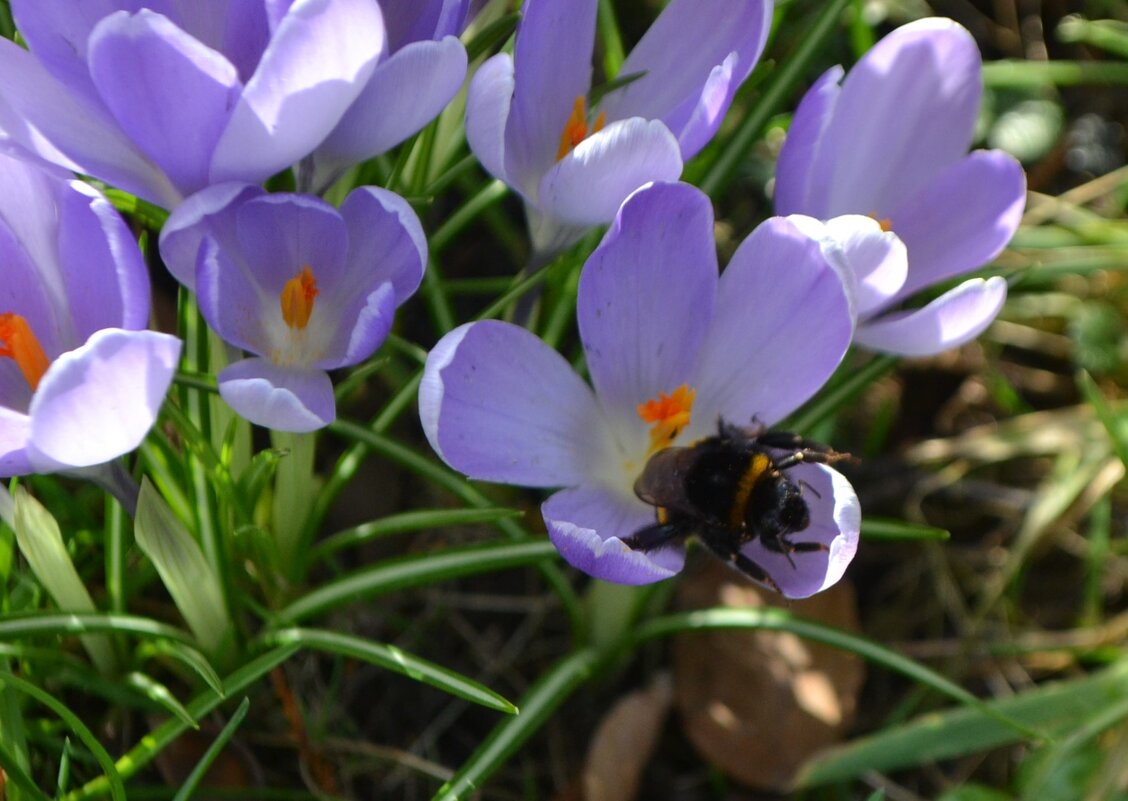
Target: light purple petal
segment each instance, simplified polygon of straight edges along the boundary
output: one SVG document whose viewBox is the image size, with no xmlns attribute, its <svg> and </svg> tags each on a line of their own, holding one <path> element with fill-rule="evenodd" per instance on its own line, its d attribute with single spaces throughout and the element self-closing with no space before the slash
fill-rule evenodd
<svg viewBox="0 0 1128 801">
<path fill-rule="evenodd" d="M 114 327 L 141 329 L 148 325 L 150 305 L 149 275 L 136 239 L 116 210 L 96 189 L 80 181 L 71 181 L 58 201 L 58 259 L 75 333 L 80 340 L 85 340 L 97 330 Z"/>
<path fill-rule="evenodd" d="M 376 187 L 359 187 L 348 195 L 339 211 L 348 230 L 350 273 L 366 273 L 373 284 L 380 282 L 390 282 L 395 290 L 395 303 L 398 307 L 414 294 L 420 285 L 428 257 L 426 237 L 419 219 L 407 201 L 395 193 Z"/>
<path fill-rule="evenodd" d="M 102 18 L 125 6 L 118 0 L 86 0 L 79 4 L 71 0 L 14 0 L 11 4 L 13 18 L 20 33 L 37 60 L 60 81 L 90 99 L 96 96 L 86 65 L 88 43 L 91 31 Z"/>
<path fill-rule="evenodd" d="M 279 294 L 269 295 L 261 291 L 240 259 L 210 236 L 203 240 L 199 256 L 195 287 L 200 312 L 210 327 L 226 341 L 238 348 L 268 357 L 277 338 L 271 332 L 284 332 L 285 325 L 281 317 Z"/>
<path fill-rule="evenodd" d="M 472 478 L 526 486 L 547 487 L 575 485 L 584 482 L 593 465 L 602 460 L 604 426 L 592 392 L 560 354 L 525 329 L 495 320 L 466 324 L 445 335 L 428 356 L 419 394 L 420 416 L 424 431 L 435 452 L 450 466 Z"/>
<path fill-rule="evenodd" d="M 311 364 L 315 367 L 326 370 L 357 364 L 372 355 L 384 341 L 391 329 L 395 311 L 395 292 L 390 284 L 384 282 L 365 295 L 347 298 L 347 302 L 336 305 L 339 295 L 319 299 L 315 312 L 332 317 L 322 356 Z"/>
<path fill-rule="evenodd" d="M 684 568 L 685 549 L 678 545 L 647 552 L 633 550 L 621 540 L 655 521 L 655 510 L 635 498 L 624 496 L 601 486 L 584 485 L 557 492 L 542 504 L 542 514 L 552 542 L 570 564 L 591 576 L 611 582 L 632 585 L 647 584 L 670 577 Z"/>
<path fill-rule="evenodd" d="M 714 133 L 735 89 L 747 77 L 763 50 L 771 25 L 773 3 L 768 0 L 715 0 L 706 4 L 696 0 L 672 0 L 627 57 L 620 71 L 621 76 L 645 71 L 643 77 L 610 94 L 601 105 L 611 120 L 638 117 L 663 120 L 679 139 L 698 107 L 704 91 L 717 101 L 718 85 L 706 86 L 714 70 L 733 54 L 730 80 L 725 80 L 722 106 L 714 109 L 714 118 L 710 123 Z M 695 149 L 685 155 L 688 160 Z"/>
<path fill-rule="evenodd" d="M 673 391 L 691 378 L 698 354 L 712 318 L 718 280 L 711 202 L 702 192 L 686 183 L 648 185 L 631 195 L 622 206 L 611 229 L 583 267 L 578 290 L 577 320 L 591 378 L 602 406 L 617 431 L 627 430 L 625 426 L 646 430 L 636 413 L 636 405 Z"/>
<path fill-rule="evenodd" d="M 313 150 L 332 130 L 368 80 L 385 45 L 383 22 L 377 4 L 369 0 L 296 0 L 278 27 L 252 78 L 248 82 L 231 116 L 229 125 L 220 138 L 212 162 L 211 183 L 241 179 L 256 183 L 299 160 Z"/>
<path fill-rule="evenodd" d="M 25 414 L 0 406 L 0 477 L 24 475 L 34 472 L 27 448 L 30 439 L 31 425 L 30 417 Z"/>
<path fill-rule="evenodd" d="M 787 215 L 800 213 L 822 218 L 830 217 L 826 210 L 826 185 L 829 175 L 811 171 L 840 93 L 840 84 L 844 71 L 839 65 L 828 70 L 815 82 L 803 97 L 793 117 L 777 162 L 774 195 L 774 203 L 777 215 Z"/>
<path fill-rule="evenodd" d="M 940 176 L 892 213 L 892 228 L 906 244 L 909 261 L 909 275 L 897 298 L 902 299 L 936 282 L 974 270 L 994 258 L 1010 240 L 1020 223 L 1025 204 L 1025 176 L 1019 162 L 1002 151 L 974 151 Z"/>
<path fill-rule="evenodd" d="M 506 171 L 506 144 L 505 133 L 513 99 L 514 85 L 513 61 L 509 54 L 501 53 L 490 58 L 479 67 L 469 83 L 466 107 L 466 136 L 470 148 L 486 170 L 496 178 L 514 186 Z M 523 193 L 528 190 L 513 186 Z"/>
<path fill-rule="evenodd" d="M 505 138 L 507 146 L 505 172 L 528 198 L 536 191 L 536 182 L 555 161 L 562 134 L 576 98 L 586 97 L 590 89 L 596 22 L 597 0 L 574 0 L 564 3 L 553 0 L 526 0 L 516 35 L 514 57 L 515 90 Z"/>
<path fill-rule="evenodd" d="M 440 41 L 426 41 L 409 44 L 378 66 L 362 92 L 349 108 L 333 131 L 315 152 L 314 157 L 321 170 L 342 169 L 387 151 L 423 128 L 443 110 L 459 90 L 466 75 L 467 61 L 465 48 L 456 37 L 447 37 Z M 324 178 L 315 179 L 315 186 L 324 183 Z"/>
<path fill-rule="evenodd" d="M 218 382 L 220 395 L 238 414 L 253 423 L 275 430 L 302 433 L 314 431 L 327 425 L 335 420 L 335 402 L 331 381 L 324 371 L 307 368 L 287 368 L 276 365 L 266 359 L 252 358 L 233 363 L 219 373 Z"/>
<path fill-rule="evenodd" d="M 6 132 L 11 136 L 19 136 L 18 143 L 42 158 L 52 161 L 59 152 L 84 171 L 154 203 L 172 206 L 180 200 L 180 195 L 163 174 L 141 154 L 123 133 L 104 107 L 62 85 L 42 68 L 29 53 L 6 39 L 0 38 L 0 75 L 4 76 L 0 94 L 12 111 L 19 114 L 32 128 Z"/>
<path fill-rule="evenodd" d="M 856 318 L 865 318 L 876 309 L 888 304 L 904 286 L 908 273 L 908 259 L 906 246 L 895 233 L 883 231 L 878 221 L 864 215 L 845 215 L 827 220 L 824 228 L 827 237 L 823 250 L 833 265 L 840 266 L 849 273 L 854 296 Z"/>
<path fill-rule="evenodd" d="M 852 487 L 844 476 L 826 465 L 798 465 L 787 473 L 793 481 L 802 481 L 803 495 L 809 509 L 811 522 L 808 528 L 790 536 L 793 542 L 816 542 L 827 546 L 827 551 L 790 554 L 794 568 L 786 556 L 766 549 L 756 540 L 744 547 L 742 552 L 760 566 L 775 580 L 784 596 L 790 598 L 804 598 L 828 588 L 839 580 L 856 552 L 860 533 L 861 515 L 860 505 Z"/>
<path fill-rule="evenodd" d="M 737 65 L 737 55 L 734 51 L 721 65 L 714 67 L 698 94 L 684 112 L 675 112 L 677 119 L 671 130 L 677 136 L 683 161 L 689 161 L 713 138 L 720 126 L 730 106 L 738 86 L 734 72 Z M 667 118 L 664 122 L 670 127 L 672 121 Z"/>
<path fill-rule="evenodd" d="M 846 294 L 839 277 L 821 252 L 819 243 L 782 218 L 772 218 L 759 225 L 739 247 L 721 277 L 714 321 L 700 359 L 696 409 L 690 433 L 704 435 L 715 428 L 718 415 L 738 425 L 749 425 L 754 417 L 769 426 L 796 409 L 823 385 L 839 364 L 851 341 L 853 326 Z"/>
<path fill-rule="evenodd" d="M 388 34 L 390 50 L 394 52 L 408 43 L 441 38 L 445 36 L 459 36 L 465 24 L 468 5 L 467 0 L 381 0 L 381 6 Z"/>
<path fill-rule="evenodd" d="M 174 210 L 161 230 L 159 247 L 162 258 L 169 270 L 179 283 L 194 291 L 198 257 L 201 243 L 208 234 L 226 247 L 234 247 L 238 241 L 236 231 L 237 209 L 250 199 L 266 194 L 262 187 L 236 182 L 213 185 L 189 197 Z"/>
<path fill-rule="evenodd" d="M 867 322 L 859 327 L 855 340 L 862 347 L 905 356 L 925 356 L 934 355 L 963 344 L 978 336 L 994 320 L 1006 299 L 1007 289 L 1005 280 L 999 276 L 986 279 L 969 279 L 919 310 L 908 312 L 894 312 Z"/>
<path fill-rule="evenodd" d="M 848 213 L 872 214 L 885 218 L 907 198 L 963 156 L 970 145 L 981 94 L 981 60 L 975 41 L 965 29 L 949 19 L 929 18 L 904 25 L 885 37 L 854 66 L 846 77 L 812 169 L 814 177 L 808 190 L 813 194 L 824 180 L 827 197 L 824 209 L 795 208 L 791 210 L 826 218 Z"/>
<path fill-rule="evenodd" d="M 176 368 L 181 344 L 175 337 L 150 331 L 129 331 L 106 329 L 95 334 L 82 347 L 62 355 L 53 362 L 41 380 L 30 408 L 32 461 L 37 470 L 61 466 L 82 467 L 104 463 L 136 448 L 154 423 Z"/>
<path fill-rule="evenodd" d="M 242 88 L 234 67 L 225 57 L 186 34 L 165 17 L 144 9 L 133 16 L 121 11 L 103 19 L 93 30 L 89 47 L 89 70 L 100 95 L 127 136 L 160 168 L 184 195 L 206 186 L 212 152 Z"/>
<path fill-rule="evenodd" d="M 278 298 L 287 282 L 296 276 L 306 267 L 310 267 L 319 286 L 334 286 L 344 271 L 349 243 L 345 224 L 337 210 L 321 199 L 308 195 L 275 193 L 263 195 L 246 201 L 236 211 L 236 228 L 239 255 L 250 271 L 254 281 L 267 295 Z"/>
<path fill-rule="evenodd" d="M 681 174 L 682 164 L 678 143 L 662 122 L 632 118 L 614 123 L 587 138 L 545 174 L 541 182 L 537 204 L 546 215 L 572 225 L 594 225 L 610 221 L 628 195 L 643 184 L 652 181 L 676 181 Z"/>
</svg>

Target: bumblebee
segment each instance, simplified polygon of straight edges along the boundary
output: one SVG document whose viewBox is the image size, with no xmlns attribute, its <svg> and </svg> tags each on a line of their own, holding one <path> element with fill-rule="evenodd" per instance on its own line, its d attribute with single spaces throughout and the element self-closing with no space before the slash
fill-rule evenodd
<svg viewBox="0 0 1128 801">
<path fill-rule="evenodd" d="M 824 543 L 795 541 L 790 536 L 807 528 L 811 517 L 802 489 L 815 493 L 814 489 L 787 476 L 787 471 L 799 464 L 814 463 L 829 464 L 852 457 L 791 433 L 768 431 L 761 424 L 747 429 L 719 420 L 717 434 L 684 447 L 668 447 L 651 456 L 634 486 L 634 492 L 643 502 L 656 507 L 656 522 L 627 537 L 624 542 L 633 549 L 647 552 L 694 537 L 720 558 L 753 579 L 779 592 L 779 586 L 771 576 L 740 549 L 757 538 L 765 549 L 784 555 L 794 568 L 793 554 L 828 550 Z"/>
</svg>

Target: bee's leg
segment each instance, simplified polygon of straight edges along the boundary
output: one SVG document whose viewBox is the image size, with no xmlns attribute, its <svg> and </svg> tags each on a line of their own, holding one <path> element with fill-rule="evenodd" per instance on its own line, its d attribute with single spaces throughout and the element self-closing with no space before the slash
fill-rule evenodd
<svg viewBox="0 0 1128 801">
<path fill-rule="evenodd" d="M 677 526 L 667 523 L 656 523 L 640 529 L 622 540 L 626 545 L 634 550 L 646 552 L 658 549 L 670 543 L 682 535 Z"/>
<path fill-rule="evenodd" d="M 751 579 L 766 586 L 778 593 L 782 594 L 778 585 L 763 568 L 739 550 L 739 543 L 733 540 L 727 530 L 716 530 L 708 529 L 698 539 L 719 558 Z"/>
</svg>

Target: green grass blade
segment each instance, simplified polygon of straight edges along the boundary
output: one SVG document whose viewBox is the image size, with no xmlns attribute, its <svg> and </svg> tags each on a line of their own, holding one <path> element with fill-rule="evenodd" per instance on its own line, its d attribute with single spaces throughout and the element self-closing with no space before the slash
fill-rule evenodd
<svg viewBox="0 0 1128 801">
<path fill-rule="evenodd" d="M 312 548 L 309 557 L 310 561 L 320 560 L 343 548 L 356 546 L 384 536 L 430 529 L 490 523 L 504 519 L 520 517 L 523 513 L 519 510 L 502 507 L 461 509 L 423 509 L 399 513 L 343 530 L 327 538 Z"/>
<path fill-rule="evenodd" d="M 950 534 L 947 530 L 904 521 L 880 518 L 864 518 L 861 525 L 861 536 L 866 539 L 877 540 L 922 540 L 943 541 L 950 539 Z"/>
<path fill-rule="evenodd" d="M 55 713 L 74 733 L 92 754 L 103 770 L 103 776 L 99 778 L 104 781 L 114 801 L 125 801 L 126 797 L 122 778 L 113 760 L 97 738 L 76 714 L 53 696 L 29 682 L 6 672 L 0 672 L 0 684 L 7 685 L 29 696 Z"/>
<path fill-rule="evenodd" d="M 759 100 L 740 124 L 736 132 L 702 179 L 699 187 L 711 197 L 716 197 L 722 192 L 734 175 L 739 173 L 737 166 L 757 140 L 768 120 L 781 108 L 793 89 L 807 72 L 809 67 L 824 50 L 826 41 L 837 28 L 843 11 L 853 0 L 830 0 L 823 7 L 818 17 L 807 29 L 807 33 L 785 63 L 774 73 Z"/>
<path fill-rule="evenodd" d="M 786 631 L 797 636 L 850 652 L 899 673 L 960 703 L 972 707 L 1022 736 L 1034 740 L 1048 740 L 1046 734 L 1001 713 L 971 693 L 932 670 L 871 641 L 838 629 L 795 617 L 783 609 L 750 609 L 716 608 L 657 618 L 642 624 L 635 634 L 636 644 L 655 638 L 685 632 L 735 628 L 742 629 Z"/>
<path fill-rule="evenodd" d="M 547 539 L 532 541 L 495 543 L 407 557 L 379 564 L 323 585 L 295 601 L 277 613 L 277 623 L 290 623 L 323 613 L 342 605 L 366 599 L 395 590 L 426 585 L 458 577 L 528 565 L 556 556 L 556 549 Z"/>
<path fill-rule="evenodd" d="M 151 640 L 140 647 L 139 652 L 142 656 L 167 656 L 180 662 L 197 674 L 205 683 L 217 693 L 223 694 L 223 686 L 221 678 L 204 655 L 199 651 L 185 644 L 169 640 Z"/>
<path fill-rule="evenodd" d="M 356 636 L 324 630 L 293 628 L 268 633 L 261 638 L 264 644 L 274 646 L 295 644 L 306 648 L 358 659 L 401 674 L 482 706 L 509 714 L 517 714 L 517 708 L 505 698 L 481 684 L 458 673 L 389 645 L 373 642 Z"/>
<path fill-rule="evenodd" d="M 145 638 L 166 638 L 189 645 L 194 643 L 192 636 L 184 630 L 143 617 L 100 613 L 67 613 L 51 612 L 18 614 L 0 618 L 0 640 L 7 640 L 27 636 L 33 636 L 113 632 L 133 635 Z"/>
<path fill-rule="evenodd" d="M 1086 400 L 1093 408 L 1108 434 L 1114 450 L 1124 465 L 1128 469 L 1128 415 L 1119 414 L 1112 409 L 1092 377 L 1087 371 L 1082 370 L 1077 373 L 1076 382 L 1079 389 Z"/>
<path fill-rule="evenodd" d="M 123 681 L 127 684 L 140 692 L 149 699 L 180 719 L 187 725 L 195 730 L 199 728 L 197 721 L 193 719 L 186 709 L 172 694 L 165 685 L 146 674 L 135 671 L 124 676 Z"/>
<path fill-rule="evenodd" d="M 298 650 L 298 646 L 286 646 L 274 649 L 253 659 L 227 676 L 223 683 L 225 694 L 218 694 L 210 689 L 201 692 L 186 705 L 187 712 L 194 719 L 198 720 L 210 713 L 229 696 L 241 693 L 271 670 L 284 662 Z M 117 761 L 117 769 L 122 778 L 128 779 L 148 764 L 166 747 L 189 728 L 182 720 L 174 717 L 157 727 Z M 104 794 L 107 788 L 106 777 L 99 777 L 65 796 L 61 801 L 84 801 Z"/>
<path fill-rule="evenodd" d="M 849 780 L 869 771 L 887 772 L 983 752 L 1020 741 L 1021 735 L 998 720 L 999 715 L 1060 736 L 1076 729 L 1081 720 L 1104 712 L 1122 706 L 1128 699 L 1128 662 L 1120 662 L 1096 674 L 1073 680 L 1047 684 L 1017 695 L 985 703 L 994 714 L 986 715 L 981 709 L 965 707 L 927 714 L 905 723 L 826 751 L 804 766 L 797 779 L 797 786 L 806 787 Z"/>
<path fill-rule="evenodd" d="M 593 674 L 600 660 L 600 653 L 593 649 L 584 649 L 568 655 L 537 681 L 519 701 L 520 714 L 502 721 L 449 781 L 445 783 L 435 795 L 432 801 L 458 801 L 477 791 L 485 780 L 534 734 L 538 731 L 556 709 L 570 696 L 572 692 Z"/>
<path fill-rule="evenodd" d="M 894 368 L 898 362 L 897 357 L 881 355 L 873 358 L 859 368 L 851 364 L 844 364 L 839 368 L 839 372 L 818 396 L 780 424 L 779 429 L 801 432 L 809 431 L 850 402 L 859 394 L 874 383 L 880 377 Z M 841 380 L 835 380 L 839 375 L 844 376 Z"/>
<path fill-rule="evenodd" d="M 250 704 L 249 698 L 245 697 L 215 740 L 207 749 L 171 801 L 188 801 L 214 761 L 218 756 L 239 727 L 246 715 Z"/>
<path fill-rule="evenodd" d="M 983 66 L 984 85 L 991 88 L 1038 88 L 1050 86 L 1103 85 L 1117 85 L 1128 84 L 1128 64 L 1124 63 L 1088 61 L 1039 61 L 1016 59 L 987 62 Z"/>
<path fill-rule="evenodd" d="M 49 797 L 36 785 L 34 781 L 21 765 L 13 753 L 9 751 L 4 740 L 0 739 L 0 767 L 3 771 L 5 780 L 25 795 L 27 801 L 51 801 Z"/>
</svg>

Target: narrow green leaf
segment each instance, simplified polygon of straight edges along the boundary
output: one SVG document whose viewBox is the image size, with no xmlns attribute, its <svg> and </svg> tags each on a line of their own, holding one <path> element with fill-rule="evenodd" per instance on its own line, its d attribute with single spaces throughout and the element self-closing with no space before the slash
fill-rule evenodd
<svg viewBox="0 0 1128 801">
<path fill-rule="evenodd" d="M 48 613 L 31 613 L 8 615 L 0 619 L 0 640 L 10 640 L 26 636 L 47 635 L 80 634 L 91 632 L 115 632 L 148 638 L 167 638 L 191 645 L 193 641 L 189 634 L 181 629 L 146 618 L 137 616 L 96 613 L 85 614 L 52 612 Z"/>
<path fill-rule="evenodd" d="M 509 714 L 517 714 L 517 708 L 502 696 L 481 684 L 458 673 L 389 645 L 374 642 L 351 635 L 318 629 L 292 628 L 267 633 L 262 638 L 263 643 L 270 646 L 296 644 L 306 648 L 362 660 L 406 676 L 482 706 Z"/>
<path fill-rule="evenodd" d="M 369 599 L 377 595 L 410 587 L 427 585 L 454 578 L 534 564 L 558 554 L 549 540 L 508 542 L 448 550 L 444 552 L 410 556 L 378 564 L 321 586 L 293 602 L 278 613 L 277 623 L 290 623 L 322 613 L 348 603 Z"/>
<path fill-rule="evenodd" d="M 1088 403 L 1092 406 L 1107 432 L 1111 443 L 1116 453 L 1124 465 L 1128 469 L 1128 415 L 1117 414 L 1110 406 L 1092 377 L 1087 371 L 1081 370 L 1076 375 L 1075 379 L 1078 387 Z"/>
<path fill-rule="evenodd" d="M 392 515 L 338 532 L 317 544 L 310 552 L 310 561 L 322 559 L 343 548 L 355 546 L 385 536 L 428 529 L 491 523 L 503 519 L 520 517 L 524 514 L 519 510 L 500 507 L 461 509 L 434 509 L 416 510 Z"/>
<path fill-rule="evenodd" d="M 126 674 L 124 678 L 125 683 L 139 691 L 152 701 L 179 718 L 187 725 L 194 729 L 199 729 L 198 724 L 179 701 L 175 698 L 165 685 L 145 674 L 135 671 Z"/>
<path fill-rule="evenodd" d="M 514 12 L 505 15 L 487 25 L 479 31 L 476 34 L 466 46 L 468 61 L 472 63 L 478 58 L 502 44 L 512 35 L 516 28 L 520 17 L 518 13 Z"/>
<path fill-rule="evenodd" d="M 223 694 L 222 680 L 205 656 L 197 650 L 183 643 L 161 639 L 144 643 L 138 650 L 141 657 L 146 658 L 150 656 L 166 656 L 182 663 L 196 673 L 211 688 L 217 693 Z"/>
<path fill-rule="evenodd" d="M 781 108 L 793 89 L 819 55 L 824 51 L 826 42 L 839 25 L 843 11 L 853 0 L 831 0 L 824 4 L 816 20 L 807 27 L 805 35 L 789 58 L 771 77 L 758 102 L 741 122 L 736 132 L 701 181 L 700 188 L 714 198 L 722 192 L 734 175 L 738 174 L 737 164 L 744 159 L 769 120 Z"/>
<path fill-rule="evenodd" d="M 786 631 L 797 636 L 847 651 L 901 674 L 961 703 L 976 709 L 1025 737 L 1034 740 L 1048 740 L 1045 734 L 999 712 L 971 693 L 929 668 L 869 640 L 832 627 L 794 617 L 784 609 L 751 609 L 715 608 L 656 618 L 641 625 L 635 632 L 636 644 L 655 638 L 685 632 L 735 628 L 742 629 Z"/>
<path fill-rule="evenodd" d="M 824 752 L 803 767 L 797 779 L 797 786 L 806 787 L 849 780 L 870 771 L 888 772 L 978 753 L 1020 741 L 1023 737 L 1011 727 L 1000 722 L 1000 716 L 1062 736 L 1077 728 L 1079 722 L 1124 703 L 1128 696 L 1128 662 L 1122 661 L 1098 673 L 1071 680 L 1046 684 L 1013 696 L 985 702 L 992 714 L 985 714 L 983 709 L 964 707 L 925 714 L 902 725 L 891 727 Z"/>
<path fill-rule="evenodd" d="M 47 509 L 29 494 L 23 486 L 17 486 L 14 495 L 14 527 L 18 545 L 36 576 L 62 611 L 95 612 L 95 605 L 72 562 L 57 522 Z M 111 644 L 105 637 L 88 635 L 79 637 L 99 672 L 104 675 L 110 675 L 116 671 L 116 662 Z"/>
<path fill-rule="evenodd" d="M 229 635 L 230 623 L 226 616 L 219 582 L 198 544 L 147 479 L 143 479 L 138 502 L 135 530 L 137 544 L 153 563 L 182 615 L 205 650 L 214 653 Z"/>
<path fill-rule="evenodd" d="M 1115 85 L 1128 84 L 1128 64 L 1105 61 L 1036 61 L 1020 59 L 989 61 L 983 65 L 984 85 L 991 88 L 1036 88 L 1049 86 L 1102 85 Z"/>
<path fill-rule="evenodd" d="M 824 391 L 781 424 L 779 428 L 801 432 L 810 431 L 821 422 L 829 418 L 848 403 L 880 377 L 894 368 L 899 361 L 896 357 L 882 355 L 873 358 L 860 367 L 844 364 L 839 369 L 839 373 L 833 377 Z"/>
<path fill-rule="evenodd" d="M 950 533 L 944 529 L 897 520 L 870 517 L 862 519 L 861 534 L 863 538 L 878 540 L 946 540 L 950 539 Z"/>
<path fill-rule="evenodd" d="M 625 50 L 623 46 L 621 35 L 612 0 L 599 0 L 598 8 L 597 27 L 601 39 L 603 58 L 603 71 L 605 75 L 617 75 L 625 58 Z M 591 102 L 592 106 L 596 105 L 596 100 L 592 97 Z"/>
<path fill-rule="evenodd" d="M 13 753 L 8 750 L 6 742 L 0 738 L 0 765 L 5 775 L 5 779 L 26 796 L 27 801 L 52 801 L 37 785 L 31 777 L 20 764 Z"/>
<path fill-rule="evenodd" d="M 271 670 L 284 662 L 298 650 L 298 646 L 287 646 L 274 649 L 255 658 L 227 676 L 223 683 L 225 696 L 208 689 L 195 696 L 186 706 L 188 713 L 193 719 L 198 720 L 209 714 L 229 696 L 240 694 Z M 117 767 L 121 777 L 127 780 L 147 765 L 166 747 L 189 728 L 180 718 L 174 717 L 156 728 L 118 760 Z M 99 777 L 65 796 L 61 801 L 81 801 L 103 795 L 108 787 L 106 777 Z"/>
<path fill-rule="evenodd" d="M 592 649 L 584 649 L 568 655 L 554 666 L 533 685 L 519 701 L 520 714 L 503 720 L 454 775 L 433 797 L 433 801 L 458 801 L 479 790 L 481 784 L 534 734 L 539 730 L 557 708 L 585 681 L 594 673 L 600 662 L 600 653 Z"/>
<path fill-rule="evenodd" d="M 212 764 L 224 748 L 246 716 L 250 703 L 249 698 L 245 697 L 217 737 L 210 745 L 171 801 L 188 801 Z"/>
<path fill-rule="evenodd" d="M 61 702 L 48 693 L 30 682 L 4 671 L 0 671 L 0 684 L 7 685 L 29 696 L 55 713 L 74 733 L 92 754 L 103 770 L 102 778 L 115 801 L 125 801 L 126 797 L 122 778 L 109 754 L 82 720 Z"/>
</svg>

